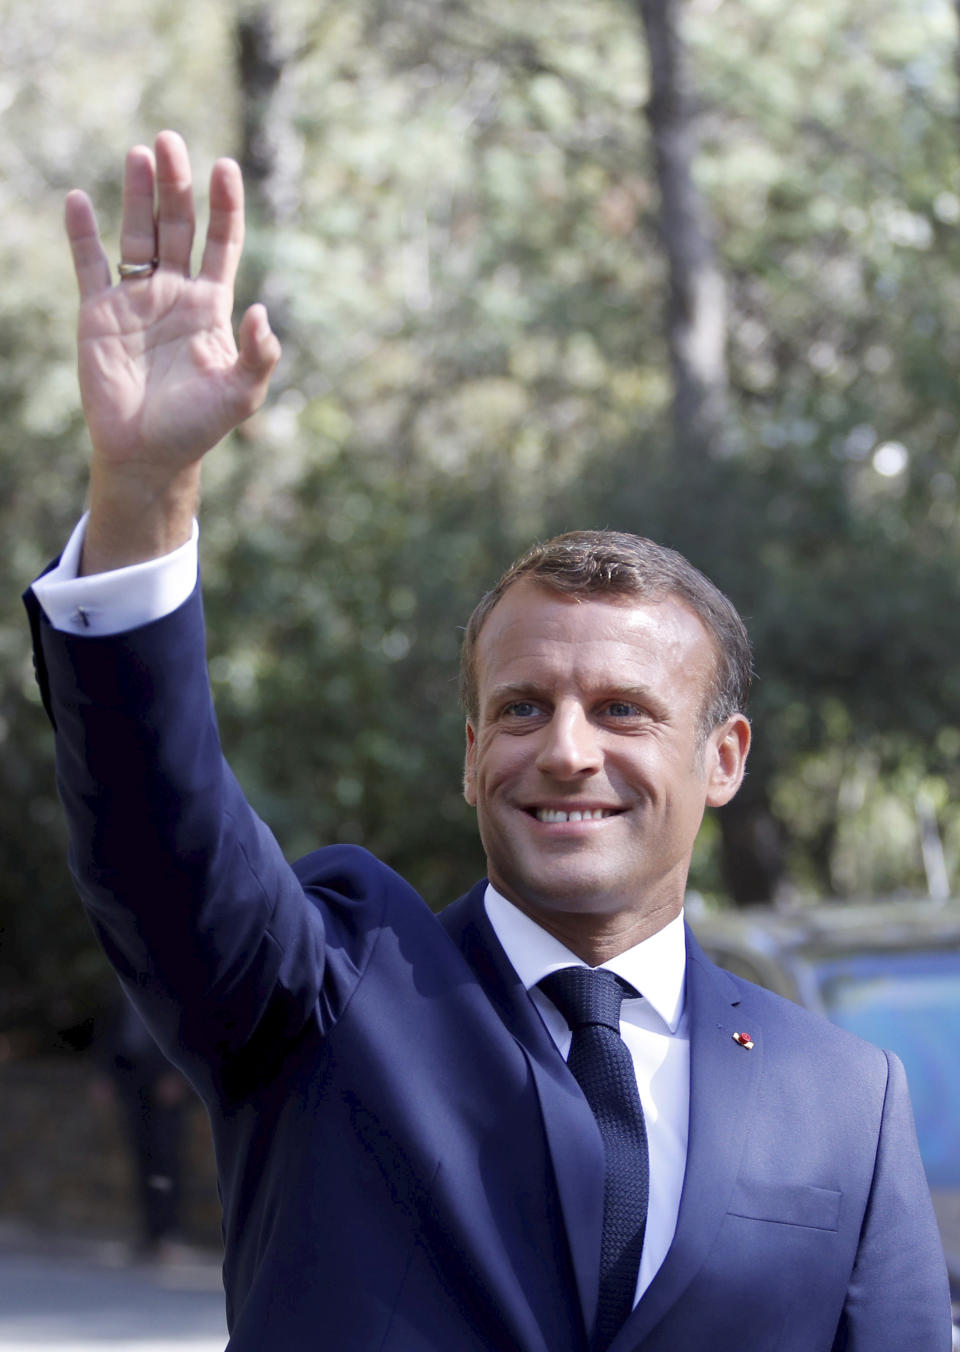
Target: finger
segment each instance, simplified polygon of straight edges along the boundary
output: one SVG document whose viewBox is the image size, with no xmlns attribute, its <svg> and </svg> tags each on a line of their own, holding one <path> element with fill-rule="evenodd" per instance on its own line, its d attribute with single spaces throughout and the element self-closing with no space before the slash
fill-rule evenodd
<svg viewBox="0 0 960 1352">
<path fill-rule="evenodd" d="M 244 240 L 244 194 L 240 168 L 233 160 L 221 159 L 213 167 L 210 183 L 210 216 L 200 275 L 209 280 L 232 286 L 236 276 Z"/>
<path fill-rule="evenodd" d="M 279 341 L 271 329 L 266 309 L 262 304 L 255 304 L 249 308 L 243 317 L 238 333 L 238 358 L 235 371 L 239 395 L 244 417 L 248 416 L 258 408 L 265 398 L 269 381 L 280 359 L 281 349 Z"/>
<path fill-rule="evenodd" d="M 68 194 L 65 203 L 65 223 L 81 300 L 111 287 L 111 275 L 109 263 L 101 242 L 91 201 L 83 191 L 75 190 Z"/>
<path fill-rule="evenodd" d="M 166 131 L 158 135 L 155 146 L 158 201 L 157 222 L 157 255 L 160 265 L 170 267 L 185 276 L 189 275 L 191 254 L 195 227 L 195 220 L 190 163 L 185 143 L 177 133 Z"/>
<path fill-rule="evenodd" d="M 121 259 L 129 263 L 143 263 L 151 261 L 156 255 L 154 196 L 156 170 L 153 153 L 147 146 L 136 146 L 128 152 L 125 165 L 122 220 L 120 241 Z"/>
</svg>

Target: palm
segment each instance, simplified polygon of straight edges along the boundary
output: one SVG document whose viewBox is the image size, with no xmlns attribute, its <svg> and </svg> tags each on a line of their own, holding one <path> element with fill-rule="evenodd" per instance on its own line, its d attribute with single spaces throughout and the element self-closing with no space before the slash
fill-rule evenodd
<svg viewBox="0 0 960 1352">
<path fill-rule="evenodd" d="M 165 455 L 181 465 L 194 461 L 220 440 L 246 413 L 235 373 L 238 353 L 231 325 L 232 289 L 201 278 L 194 281 L 162 271 L 148 282 L 123 283 L 82 303 L 79 322 L 79 377 L 83 404 L 93 444 L 102 458 L 118 464 L 139 459 L 146 465 Z"/>
</svg>

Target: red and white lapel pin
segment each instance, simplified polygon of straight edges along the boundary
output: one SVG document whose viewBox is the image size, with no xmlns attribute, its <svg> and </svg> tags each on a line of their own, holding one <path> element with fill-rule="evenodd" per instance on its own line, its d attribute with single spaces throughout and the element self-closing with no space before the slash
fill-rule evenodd
<svg viewBox="0 0 960 1352">
<path fill-rule="evenodd" d="M 754 1042 L 750 1034 L 745 1032 L 734 1032 L 731 1037 L 738 1045 L 748 1050 L 754 1049 Z"/>
</svg>

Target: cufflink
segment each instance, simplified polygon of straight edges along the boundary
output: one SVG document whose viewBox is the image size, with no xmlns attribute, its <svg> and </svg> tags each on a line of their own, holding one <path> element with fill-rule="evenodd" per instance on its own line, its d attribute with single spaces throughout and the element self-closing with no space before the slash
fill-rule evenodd
<svg viewBox="0 0 960 1352">
<path fill-rule="evenodd" d="M 754 1042 L 749 1034 L 744 1032 L 736 1032 L 732 1034 L 732 1039 L 739 1045 L 751 1051 L 754 1047 Z"/>
</svg>

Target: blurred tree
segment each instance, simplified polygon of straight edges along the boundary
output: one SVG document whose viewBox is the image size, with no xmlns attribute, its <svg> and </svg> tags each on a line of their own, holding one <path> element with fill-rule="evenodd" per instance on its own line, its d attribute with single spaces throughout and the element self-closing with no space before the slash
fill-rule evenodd
<svg viewBox="0 0 960 1352">
<path fill-rule="evenodd" d="M 49 755 L 13 596 L 68 534 L 83 494 L 84 438 L 73 385 L 73 287 L 59 234 L 60 198 L 76 180 L 93 191 L 108 239 L 116 239 L 118 170 L 127 142 L 175 124 L 191 141 L 199 186 L 214 155 L 231 148 L 247 169 L 251 215 L 242 300 L 265 293 L 286 348 L 272 403 L 209 463 L 202 547 L 218 708 L 227 749 L 253 799 L 292 854 L 328 839 L 359 839 L 409 875 L 438 906 L 483 867 L 458 785 L 462 730 L 453 695 L 458 631 L 479 591 L 529 538 L 572 525 L 625 525 L 675 544 L 720 581 L 744 611 L 757 642 L 756 751 L 739 807 L 705 827 L 692 882 L 708 892 L 758 898 L 778 886 L 828 894 L 923 886 L 914 810 L 918 791 L 933 801 L 953 876 L 960 858 L 960 708 L 955 623 L 958 568 L 958 180 L 953 7 L 945 0 L 823 0 L 800 8 L 781 0 L 657 0 L 549 0 L 533 10 L 499 0 L 279 1 L 117 0 L 109 24 L 59 0 L 11 0 L 7 7 L 0 93 L 7 133 L 0 145 L 0 252 L 7 280 L 0 332 L 5 608 L 0 617 L 0 835 L 6 867 L 0 886 L 0 1024 L 67 1020 L 100 976 L 66 878 Z M 665 192 L 671 116 L 682 130 L 674 196 Z M 684 97 L 667 99 L 654 23 Z M 669 213 L 680 203 L 695 227 L 687 248 Z"/>
<path fill-rule="evenodd" d="M 705 462 L 730 453 L 730 432 L 727 399 L 727 317 L 724 282 L 701 193 L 696 182 L 697 130 L 686 44 L 680 32 L 680 5 L 678 0 L 637 0 L 649 54 L 650 84 L 647 111 L 659 199 L 659 233 L 669 270 L 669 301 L 667 309 L 667 334 L 673 383 L 673 419 L 677 477 L 696 476 Z"/>
<path fill-rule="evenodd" d="M 115 239 L 119 186 L 117 169 L 130 138 L 147 138 L 154 128 L 174 122 L 194 132 L 201 174 L 214 148 L 231 140 L 233 82 L 223 78 L 223 36 L 214 0 L 191 3 L 116 3 L 105 29 L 103 13 L 53 0 L 35 4 L 14 0 L 4 6 L 4 40 L 0 58 L 0 105 L 5 133 L 0 142 L 0 262 L 5 280 L 0 320 L 0 523 L 6 548 L 0 553 L 0 870 L 0 1029 L 27 1028 L 33 1037 L 71 1023 L 98 1003 L 106 977 L 67 873 L 65 835 L 54 783 L 49 733 L 35 690 L 18 594 L 68 536 L 84 500 L 86 444 L 75 379 L 75 289 L 61 227 L 63 195 L 78 182 L 89 189 L 99 205 L 107 237 Z"/>
<path fill-rule="evenodd" d="M 734 486 L 720 464 L 733 454 L 735 438 L 728 403 L 728 320 L 725 284 L 703 198 L 695 178 L 698 136 L 687 45 L 681 30 L 681 8 L 677 0 L 638 0 L 650 64 L 650 91 L 647 107 L 659 199 L 659 231 L 669 271 L 666 329 L 673 385 L 673 453 L 667 472 L 670 504 L 662 530 L 682 534 L 695 550 L 704 532 L 711 535 L 716 504 L 711 484 L 728 496 Z M 782 829 L 772 809 L 768 776 L 755 773 L 760 755 L 740 793 L 720 816 L 723 880 L 733 899 L 741 903 L 772 898 L 782 881 L 785 868 Z M 700 491 L 691 502 L 691 487 Z"/>
<path fill-rule="evenodd" d="M 862 840 L 858 866 L 844 844 L 844 815 L 857 796 L 846 791 L 870 764 L 896 797 L 905 749 L 923 747 L 929 776 L 955 778 L 956 761 L 937 752 L 937 737 L 952 746 L 959 709 L 952 614 L 957 600 L 957 383 L 940 361 L 957 344 L 951 319 L 956 273 L 956 149 L 949 125 L 951 17 L 945 5 L 926 5 L 911 18 L 889 6 L 805 9 L 758 4 L 688 10 L 706 138 L 702 172 L 717 217 L 731 293 L 729 328 L 738 453 L 685 481 L 670 468 L 617 515 L 674 539 L 726 585 L 750 618 L 761 676 L 753 709 L 758 735 L 746 788 L 721 816 L 727 884 L 740 899 L 768 897 L 786 863 L 789 880 L 827 893 L 923 884 L 909 769 L 903 776 L 898 872 L 873 868 L 882 851 Z M 797 811 L 804 765 L 819 809 Z"/>
</svg>

